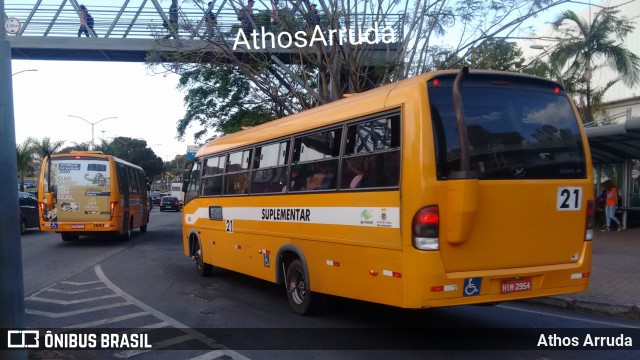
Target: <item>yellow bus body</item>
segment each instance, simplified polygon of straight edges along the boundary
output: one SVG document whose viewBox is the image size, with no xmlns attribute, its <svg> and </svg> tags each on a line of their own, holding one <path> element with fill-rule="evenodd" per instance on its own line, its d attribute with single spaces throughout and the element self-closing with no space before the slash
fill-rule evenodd
<svg viewBox="0 0 640 360">
<path fill-rule="evenodd" d="M 149 201 L 143 169 L 110 155 L 106 155 L 99 151 L 73 151 L 68 154 L 55 154 L 44 160 L 41 168 L 38 194 L 41 231 L 51 231 L 62 234 L 63 240 L 77 240 L 80 235 L 105 234 L 109 233 L 129 239 L 132 230 L 138 228 L 145 232 L 149 219 Z M 49 173 L 50 163 L 52 168 Z M 66 165 L 62 169 L 62 163 Z"/>
<path fill-rule="evenodd" d="M 286 267 L 293 258 L 300 258 L 306 269 L 308 291 L 407 308 L 420 308 L 506 301 L 584 291 L 588 286 L 591 264 L 591 233 L 588 224 L 593 201 L 591 160 L 584 131 L 578 123 L 578 138 L 584 158 L 584 173 L 573 179 L 555 179 L 441 180 L 436 173 L 433 125 L 427 86 L 432 79 L 450 75 L 450 71 L 430 73 L 395 83 L 214 140 L 197 153 L 197 160 L 297 135 L 386 111 L 397 111 L 401 117 L 400 170 L 399 186 L 381 191 L 339 191 L 203 197 L 185 197 L 183 217 L 183 239 L 185 256 L 196 257 L 194 249 L 201 246 L 201 256 L 204 263 L 278 283 L 285 282 Z M 414 246 L 412 228 L 415 214 L 427 205 L 437 205 L 439 209 L 439 248 L 432 251 L 419 250 Z M 250 212 L 300 208 L 324 215 L 321 221 L 266 221 Z M 575 189 L 580 196 L 575 205 L 580 211 L 558 211 L 560 189 Z M 372 221 L 372 227 L 343 223 L 350 213 L 366 222 Z M 397 226 L 386 227 L 379 214 L 398 217 Z M 222 219 L 212 219 L 210 206 L 221 210 Z M 473 71 L 484 76 L 501 73 Z M 513 290 L 510 286 L 530 288 Z M 368 221 L 362 217 L 372 213 Z M 576 109 L 571 105 L 572 117 Z M 527 82 L 527 77 L 516 77 Z"/>
</svg>

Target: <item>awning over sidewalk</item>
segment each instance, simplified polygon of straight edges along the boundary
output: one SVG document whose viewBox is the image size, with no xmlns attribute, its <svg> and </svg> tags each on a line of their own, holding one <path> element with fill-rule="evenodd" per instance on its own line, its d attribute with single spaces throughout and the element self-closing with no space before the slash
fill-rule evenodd
<svg viewBox="0 0 640 360">
<path fill-rule="evenodd" d="M 634 117 L 621 124 L 617 124 L 586 128 L 586 132 L 590 146 L 593 162 L 597 164 L 602 164 L 621 163 L 630 158 L 640 158 L 640 117 Z"/>
</svg>

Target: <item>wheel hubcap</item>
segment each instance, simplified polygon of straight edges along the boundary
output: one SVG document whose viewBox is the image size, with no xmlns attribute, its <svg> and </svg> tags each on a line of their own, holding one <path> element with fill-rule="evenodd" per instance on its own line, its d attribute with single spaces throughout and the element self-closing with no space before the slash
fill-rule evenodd
<svg viewBox="0 0 640 360">
<path fill-rule="evenodd" d="M 306 288 L 304 276 L 301 272 L 296 272 L 296 273 L 290 283 L 290 288 L 289 290 L 291 294 L 294 301 L 298 304 L 302 304 L 306 296 Z"/>
</svg>

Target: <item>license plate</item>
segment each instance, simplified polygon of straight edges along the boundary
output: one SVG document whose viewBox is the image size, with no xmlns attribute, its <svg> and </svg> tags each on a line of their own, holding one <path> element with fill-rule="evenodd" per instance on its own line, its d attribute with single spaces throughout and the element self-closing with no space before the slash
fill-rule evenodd
<svg viewBox="0 0 640 360">
<path fill-rule="evenodd" d="M 505 294 L 508 293 L 527 291 L 531 290 L 532 286 L 531 278 L 521 278 L 519 279 L 515 279 L 503 280 L 501 284 L 501 293 Z"/>
<path fill-rule="evenodd" d="M 85 225 L 83 224 L 72 224 L 71 227 L 73 229 L 84 229 L 85 227 Z"/>
</svg>

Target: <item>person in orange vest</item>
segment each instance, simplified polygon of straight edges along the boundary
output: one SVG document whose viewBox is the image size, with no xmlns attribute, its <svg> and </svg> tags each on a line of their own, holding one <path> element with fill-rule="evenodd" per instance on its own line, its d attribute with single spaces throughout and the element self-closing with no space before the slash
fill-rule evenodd
<svg viewBox="0 0 640 360">
<path fill-rule="evenodd" d="M 610 224 L 612 219 L 617 225 L 617 231 L 621 231 L 622 227 L 621 222 L 616 218 L 615 213 L 617 209 L 618 203 L 618 196 L 617 189 L 611 180 L 607 180 L 602 184 L 606 192 L 605 209 L 606 227 L 602 231 L 610 231 Z"/>
</svg>

